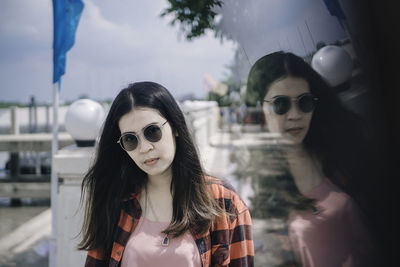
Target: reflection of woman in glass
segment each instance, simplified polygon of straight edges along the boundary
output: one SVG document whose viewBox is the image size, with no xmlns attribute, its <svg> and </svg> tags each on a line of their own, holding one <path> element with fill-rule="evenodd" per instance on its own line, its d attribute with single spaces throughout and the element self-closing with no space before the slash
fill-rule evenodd
<svg viewBox="0 0 400 267">
<path fill-rule="evenodd" d="M 182 112 L 170 93 L 161 85 L 150 82 L 133 83 L 127 88 L 121 91 L 112 104 L 105 123 L 98 147 L 96 160 L 84 179 L 82 188 L 86 196 L 85 218 L 82 231 L 83 239 L 80 244 L 80 249 L 88 250 L 86 266 L 163 266 L 253 266 L 254 255 L 249 211 L 238 195 L 224 183 L 203 173 L 196 150 L 191 138 Z"/>
<path fill-rule="evenodd" d="M 345 109 L 322 78 L 302 59 L 290 53 L 276 52 L 260 58 L 251 68 L 248 79 L 247 98 L 249 102 L 262 101 L 265 118 L 270 132 L 279 133 L 286 144 L 292 144 L 283 151 L 292 180 L 295 186 L 297 196 L 292 197 L 292 210 L 289 214 L 289 237 L 298 262 L 305 266 L 369 266 L 371 262 L 372 242 L 364 220 L 364 214 L 354 199 L 363 200 L 360 192 L 362 175 L 366 174 L 362 169 L 362 148 L 360 140 L 362 136 L 358 117 Z"/>
</svg>

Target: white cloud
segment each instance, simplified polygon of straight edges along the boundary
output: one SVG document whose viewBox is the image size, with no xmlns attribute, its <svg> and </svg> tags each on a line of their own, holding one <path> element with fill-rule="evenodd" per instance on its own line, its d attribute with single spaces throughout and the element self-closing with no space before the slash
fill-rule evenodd
<svg viewBox="0 0 400 267">
<path fill-rule="evenodd" d="M 85 6 L 77 31 L 75 46 L 68 52 L 66 74 L 62 78 L 61 98 L 71 100 L 83 94 L 87 94 L 94 98 L 112 98 L 127 83 L 139 80 L 151 80 L 162 83 L 177 96 L 193 92 L 198 95 L 204 95 L 204 74 L 209 73 L 218 80 L 222 80 L 226 72 L 226 66 L 233 60 L 236 44 L 226 41 L 222 44 L 210 33 L 191 42 L 186 41 L 180 36 L 178 26 L 170 27 L 171 17 L 160 18 L 161 11 L 167 7 L 167 0 L 144 1 L 140 0 L 121 0 L 117 1 L 101 0 L 84 0 Z M 39 100 L 51 101 L 52 51 L 52 9 L 50 0 L 0 0 L 0 99 L 28 101 L 31 94 L 36 95 Z M 244 46 L 250 58 L 256 58 L 258 54 L 269 49 L 275 49 L 279 45 L 288 47 L 288 38 L 294 47 L 301 47 L 299 42 L 295 43 L 296 33 L 288 30 L 291 21 L 309 16 L 307 8 L 313 1 L 288 0 L 258 1 L 243 12 L 248 18 L 239 18 L 239 24 L 256 15 L 264 16 L 267 23 L 252 28 L 253 35 Z M 281 7 L 290 5 L 293 13 L 286 13 L 284 17 L 278 13 Z M 271 24 L 276 19 L 278 24 Z M 244 29 L 234 28 L 239 32 Z"/>
<path fill-rule="evenodd" d="M 319 41 L 332 42 L 339 38 L 343 38 L 344 34 L 335 18 L 330 15 L 327 10 L 322 1 L 308 0 L 249 0 L 245 1 L 237 0 L 226 0 L 222 12 L 224 15 L 220 26 L 223 32 L 230 34 L 236 40 L 238 40 L 247 53 L 252 63 L 261 56 L 271 52 L 283 49 L 300 55 L 304 55 L 314 50 L 315 46 L 312 42 L 310 35 L 305 23 L 307 20 L 315 42 Z"/>
<path fill-rule="evenodd" d="M 106 37 L 106 39 L 114 40 L 126 45 L 135 45 L 135 38 L 138 34 L 131 25 L 124 25 L 115 23 L 109 20 L 102 16 L 101 9 L 91 0 L 86 0 L 85 3 L 85 11 L 82 16 L 81 27 L 85 31 L 90 31 L 100 37 Z"/>
<path fill-rule="evenodd" d="M 45 41 L 51 40 L 52 33 L 51 0 L 38 0 L 34 1 L 18 0 L 11 1 L 9 0 L 2 0 L 0 3 L 0 57 L 4 54 L 10 53 L 8 50 L 14 48 L 29 49 L 28 46 L 41 49 L 43 47 L 42 43 Z"/>
<path fill-rule="evenodd" d="M 161 11 L 166 6 L 166 2 L 162 1 L 152 2 L 157 8 L 147 5 L 141 7 L 134 3 L 124 3 L 123 12 L 110 13 L 104 6 L 102 10 L 96 1 L 88 1 L 80 23 L 76 39 L 76 45 L 70 53 L 69 58 L 71 67 L 75 71 L 69 73 L 71 79 L 65 80 L 65 87 L 72 87 L 76 80 L 83 81 L 86 87 L 86 92 L 97 92 L 96 96 L 115 96 L 117 91 L 131 82 L 139 80 L 151 80 L 159 82 L 166 86 L 177 96 L 193 92 L 197 95 L 203 95 L 203 74 L 208 71 L 218 78 L 223 78 L 224 65 L 230 62 L 233 56 L 233 44 L 228 42 L 223 45 L 210 34 L 192 42 L 186 41 L 178 38 L 178 29 L 168 25 L 169 20 L 159 18 Z M 165 2 L 165 6 L 159 4 Z"/>
<path fill-rule="evenodd" d="M 85 7 L 77 31 L 75 45 L 68 53 L 66 75 L 62 76 L 61 99 L 71 100 L 85 93 L 94 99 L 113 98 L 120 89 L 128 83 L 137 80 L 153 80 L 164 84 L 177 96 L 192 92 L 203 95 L 203 75 L 207 71 L 217 78 L 223 78 L 224 65 L 229 63 L 233 57 L 233 44 L 229 43 L 222 45 L 210 35 L 203 37 L 192 42 L 188 42 L 178 38 L 178 28 L 169 26 L 169 19 L 158 16 L 168 3 L 164 0 L 152 1 L 124 0 L 111 2 L 104 0 L 85 0 Z M 52 51 L 52 9 L 50 0 L 1 0 L 0 5 L 0 100 L 13 100 L 28 101 L 31 94 L 40 101 L 51 101 Z"/>
</svg>

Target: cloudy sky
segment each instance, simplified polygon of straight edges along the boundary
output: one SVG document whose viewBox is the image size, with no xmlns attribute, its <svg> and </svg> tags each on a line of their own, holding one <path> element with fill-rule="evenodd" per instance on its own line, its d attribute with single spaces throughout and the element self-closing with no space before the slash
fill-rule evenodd
<svg viewBox="0 0 400 267">
<path fill-rule="evenodd" d="M 315 46 L 318 41 L 323 41 L 328 44 L 344 38 L 346 36 L 337 19 L 329 14 L 323 0 L 249 0 L 245 1 L 237 0 L 225 0 L 225 4 L 222 8 L 222 14 L 224 14 L 221 24 L 222 31 L 227 32 L 231 35 L 233 40 L 238 40 L 242 47 L 246 52 L 252 65 L 258 58 L 270 52 L 281 50 L 289 51 L 301 56 L 308 54 L 315 50 Z M 343 6 L 344 9 L 348 10 L 348 6 Z M 239 3 L 240 7 L 238 9 L 236 3 Z"/>
<path fill-rule="evenodd" d="M 163 84 L 177 97 L 194 93 L 198 98 L 205 95 L 204 75 L 208 73 L 217 80 L 223 80 L 228 74 L 227 66 L 232 62 L 237 44 L 232 41 L 215 39 L 213 33 L 209 32 L 206 36 L 188 42 L 180 35 L 178 26 L 173 27 L 169 25 L 170 18 L 160 18 L 159 14 L 168 4 L 166 0 L 141 1 L 137 0 L 84 0 L 85 5 L 77 32 L 75 46 L 68 52 L 66 75 L 62 76 L 61 101 L 72 100 L 84 95 L 97 100 L 114 98 L 117 93 L 131 81 L 150 80 Z M 32 94 L 40 102 L 51 102 L 52 58 L 52 40 L 53 28 L 51 0 L 0 0 L 0 101 L 13 101 L 28 102 Z M 312 50 L 313 45 L 305 23 L 306 20 L 316 40 L 331 42 L 344 37 L 344 33 L 336 21 L 323 6 L 323 0 L 252 0 L 253 8 L 247 17 L 259 16 L 267 18 L 266 24 L 254 26 L 253 36 L 243 46 L 254 59 L 261 54 L 279 48 L 301 54 Z M 262 41 L 257 42 L 257 36 L 263 36 Z M 299 38 L 304 38 L 305 47 Z M 237 30 L 231 25 L 230 31 Z M 266 11 L 260 13 L 260 7 Z"/>
</svg>

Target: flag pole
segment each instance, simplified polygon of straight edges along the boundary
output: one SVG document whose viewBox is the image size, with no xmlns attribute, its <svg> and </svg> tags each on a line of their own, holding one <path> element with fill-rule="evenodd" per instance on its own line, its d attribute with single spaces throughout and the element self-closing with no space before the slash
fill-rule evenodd
<svg viewBox="0 0 400 267">
<path fill-rule="evenodd" d="M 66 57 L 66 53 L 71 49 L 74 44 L 75 38 L 75 34 L 84 5 L 83 0 L 52 0 L 53 6 L 53 18 L 54 22 L 53 35 L 53 125 L 52 152 L 51 183 L 51 202 L 52 224 L 51 238 L 49 244 L 49 267 L 56 267 L 57 257 L 57 202 L 58 180 L 57 174 L 55 173 L 53 161 L 58 149 L 58 117 L 59 95 L 61 84 L 61 76 L 65 74 Z"/>
<path fill-rule="evenodd" d="M 56 267 L 56 253 L 57 249 L 56 245 L 57 229 L 56 227 L 57 223 L 57 200 L 58 178 L 52 161 L 51 168 L 51 212 L 52 216 L 51 227 L 51 234 L 49 250 L 49 267 Z M 51 157 L 53 161 L 55 156 L 58 150 L 58 118 L 59 96 L 59 90 L 60 82 L 55 82 L 57 83 L 53 83 L 53 127 L 52 132 L 53 136 L 52 141 L 52 150 Z"/>
</svg>

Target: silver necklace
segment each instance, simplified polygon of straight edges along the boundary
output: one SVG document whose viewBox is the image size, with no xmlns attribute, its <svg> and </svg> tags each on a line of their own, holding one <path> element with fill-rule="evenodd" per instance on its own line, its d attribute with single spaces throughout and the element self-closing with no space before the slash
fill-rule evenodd
<svg viewBox="0 0 400 267">
<path fill-rule="evenodd" d="M 159 222 L 158 216 L 157 216 L 151 203 L 150 198 L 147 192 L 147 189 L 146 192 L 146 202 L 148 202 L 149 206 L 154 217 L 159 225 L 161 225 L 160 220 Z M 165 247 L 167 247 L 169 244 L 169 239 L 168 234 L 165 234 L 164 238 L 162 240 L 161 245 Z"/>
</svg>

